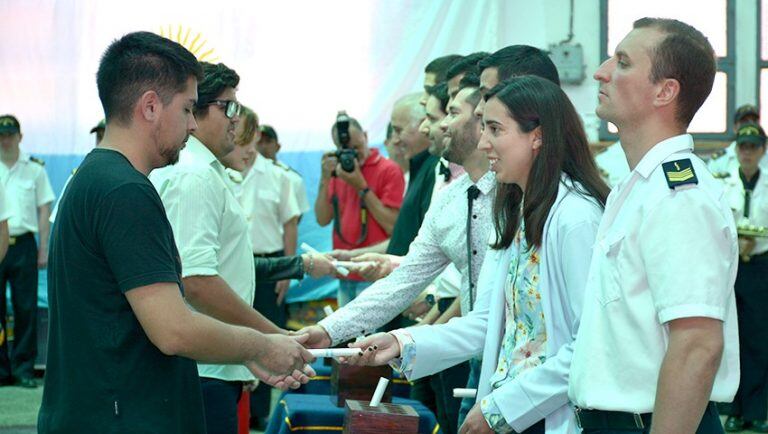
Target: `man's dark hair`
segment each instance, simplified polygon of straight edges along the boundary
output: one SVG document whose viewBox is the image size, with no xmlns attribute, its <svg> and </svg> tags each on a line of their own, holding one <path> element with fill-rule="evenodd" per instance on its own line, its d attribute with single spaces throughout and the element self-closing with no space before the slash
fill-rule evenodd
<svg viewBox="0 0 768 434">
<path fill-rule="evenodd" d="M 708 97 L 712 89 L 716 71 L 716 59 L 714 51 L 709 41 L 700 31 L 689 25 L 678 20 L 663 18 L 650 18 L 646 17 L 635 21 L 633 25 L 633 29 L 654 28 L 665 34 L 665 38 L 652 49 L 650 55 L 652 64 L 650 80 L 654 83 L 669 78 L 677 80 L 680 85 L 676 118 L 682 125 L 688 126 L 697 111 Z"/>
<path fill-rule="evenodd" d="M 560 85 L 559 75 L 556 67 L 550 58 L 547 52 L 531 46 L 523 45 L 513 45 L 501 49 L 486 57 L 478 63 L 480 71 L 490 68 L 497 68 L 499 82 L 504 81 L 514 76 L 529 75 L 535 75 L 550 80 L 556 84 Z"/>
<path fill-rule="evenodd" d="M 462 78 L 459 83 L 459 90 L 468 87 L 480 87 L 480 79 L 479 75 L 475 70 L 466 74 Z"/>
<path fill-rule="evenodd" d="M 394 132 L 391 122 L 387 124 L 387 126 L 385 140 L 389 140 L 392 136 Z"/>
<path fill-rule="evenodd" d="M 490 55 L 488 52 L 477 52 L 463 57 L 452 64 L 446 73 L 446 82 L 460 75 L 476 70 L 478 62 Z"/>
<path fill-rule="evenodd" d="M 442 82 L 426 90 L 428 95 L 436 98 L 440 101 L 440 105 L 443 111 L 446 112 L 449 99 L 447 84 L 446 82 Z"/>
<path fill-rule="evenodd" d="M 223 63 L 213 64 L 206 62 L 201 62 L 203 73 L 203 79 L 198 82 L 198 99 L 195 108 L 195 115 L 204 118 L 208 113 L 211 102 L 215 100 L 228 88 L 235 88 L 238 86 L 240 79 L 239 75 L 232 69 L 228 67 Z"/>
<path fill-rule="evenodd" d="M 429 62 L 425 68 L 424 73 L 434 73 L 436 77 L 436 83 L 439 83 L 445 81 L 447 71 L 452 65 L 455 61 L 459 60 L 463 57 L 459 55 L 448 55 L 439 57 Z"/>
<path fill-rule="evenodd" d="M 152 90 L 158 94 L 163 104 L 169 104 L 174 95 L 185 90 L 189 77 L 202 78 L 202 70 L 195 56 L 181 45 L 168 39 L 149 32 L 130 33 L 115 41 L 108 47 L 101 59 L 97 75 L 97 85 L 99 95 L 107 122 L 114 121 L 127 126 L 131 121 L 133 108 L 140 95 Z"/>
</svg>

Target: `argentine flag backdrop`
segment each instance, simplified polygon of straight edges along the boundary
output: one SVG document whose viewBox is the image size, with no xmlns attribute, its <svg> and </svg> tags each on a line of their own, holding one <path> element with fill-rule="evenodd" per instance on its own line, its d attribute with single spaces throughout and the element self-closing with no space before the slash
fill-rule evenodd
<svg viewBox="0 0 768 434">
<path fill-rule="evenodd" d="M 526 22 L 542 22 L 543 8 L 529 4 L 524 14 L 514 12 L 516 2 L 485 0 L 383 0 L 181 1 L 133 0 L 129 2 L 82 0 L 2 0 L 0 6 L 0 112 L 17 115 L 23 131 L 22 150 L 43 159 L 57 198 L 67 177 L 92 147 L 95 139 L 88 132 L 103 116 L 94 79 L 101 54 L 112 40 L 132 31 L 152 31 L 186 44 L 202 60 L 226 63 L 242 76 L 237 99 L 256 110 L 262 122 L 276 127 L 283 148 L 278 157 L 298 171 L 304 177 L 311 205 L 316 196 L 321 154 L 333 148 L 329 133 L 337 111 L 342 109 L 358 119 L 367 131 L 371 146 L 381 146 L 393 103 L 400 96 L 421 90 L 424 65 L 437 56 L 495 50 L 516 42 L 545 47 L 542 33 L 516 31 L 513 39 L 511 29 L 527 29 Z M 294 284 L 288 296 L 289 303 L 335 295 L 336 281 L 305 279 L 301 285 Z M 306 242 L 320 250 L 330 250 L 331 228 L 319 228 L 311 211 L 304 216 L 299 227 L 299 242 Z M 40 286 L 41 304 L 46 305 L 46 279 L 43 271 Z"/>
</svg>

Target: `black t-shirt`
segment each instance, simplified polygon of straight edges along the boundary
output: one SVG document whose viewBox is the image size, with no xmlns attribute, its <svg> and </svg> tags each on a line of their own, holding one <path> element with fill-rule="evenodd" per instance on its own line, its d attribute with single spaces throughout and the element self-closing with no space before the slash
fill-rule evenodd
<svg viewBox="0 0 768 434">
<path fill-rule="evenodd" d="M 48 273 L 50 317 L 49 346 L 43 400 L 38 419 L 38 433 L 205 433 L 201 392 L 195 362 L 187 358 L 164 355 L 148 338 L 133 312 L 124 293 L 132 289 L 161 282 L 181 283 L 181 266 L 172 231 L 159 196 L 147 177 L 136 170 L 122 154 L 112 150 L 96 149 L 88 154 L 64 192 L 51 237 Z"/>
<path fill-rule="evenodd" d="M 386 253 L 404 257 L 408 252 L 410 245 L 417 235 L 430 204 L 435 181 L 435 168 L 439 161 L 439 157 L 430 154 L 426 150 L 410 159 L 410 178 L 406 193 L 393 229 Z"/>
</svg>

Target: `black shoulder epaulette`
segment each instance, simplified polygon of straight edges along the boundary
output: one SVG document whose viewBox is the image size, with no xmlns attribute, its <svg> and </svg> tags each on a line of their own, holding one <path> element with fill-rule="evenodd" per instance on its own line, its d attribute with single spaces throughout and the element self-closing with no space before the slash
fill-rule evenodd
<svg viewBox="0 0 768 434">
<path fill-rule="evenodd" d="M 45 166 L 45 162 L 42 160 L 36 157 L 32 156 L 29 157 L 30 161 L 31 161 L 38 164 L 42 166 Z"/>
<path fill-rule="evenodd" d="M 711 153 L 710 160 L 715 160 L 721 157 L 726 154 L 726 150 L 727 149 L 723 148 L 712 154 Z"/>
<path fill-rule="evenodd" d="M 674 190 L 676 188 L 683 185 L 692 184 L 696 185 L 698 182 L 691 160 L 686 158 L 684 159 L 663 163 L 662 166 L 669 188 Z"/>
</svg>

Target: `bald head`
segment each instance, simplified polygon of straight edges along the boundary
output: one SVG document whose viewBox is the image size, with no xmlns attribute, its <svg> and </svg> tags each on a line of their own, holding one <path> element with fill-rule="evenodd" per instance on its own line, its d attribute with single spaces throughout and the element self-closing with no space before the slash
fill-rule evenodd
<svg viewBox="0 0 768 434">
<path fill-rule="evenodd" d="M 392 138 L 394 146 L 399 146 L 403 151 L 405 157 L 409 159 L 426 150 L 429 146 L 429 138 L 419 131 L 419 126 L 426 114 L 424 106 L 420 104 L 421 93 L 413 93 L 405 96 L 397 100 L 393 108 L 391 119 L 391 123 L 393 130 L 393 134 Z"/>
</svg>

